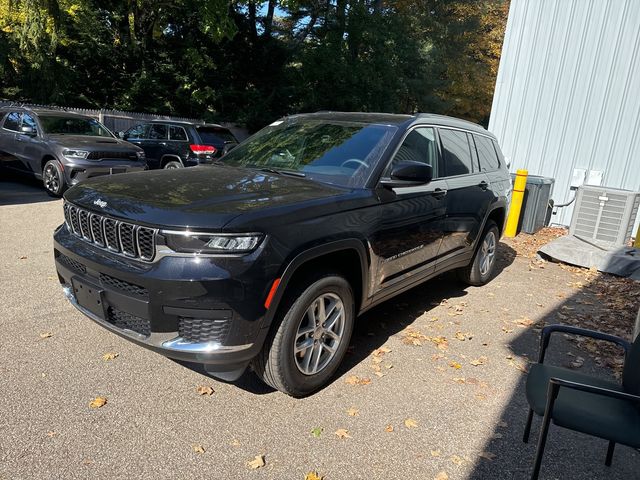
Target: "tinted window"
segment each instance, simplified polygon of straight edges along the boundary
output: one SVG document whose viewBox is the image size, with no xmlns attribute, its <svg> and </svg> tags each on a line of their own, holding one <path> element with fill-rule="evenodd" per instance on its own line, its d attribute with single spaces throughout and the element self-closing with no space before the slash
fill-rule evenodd
<svg viewBox="0 0 640 480">
<path fill-rule="evenodd" d="M 169 130 L 170 138 L 171 140 L 182 141 L 187 141 L 187 135 L 185 129 L 182 127 L 174 126 L 170 126 L 170 132 Z"/>
<path fill-rule="evenodd" d="M 428 164 L 433 167 L 433 177 L 438 178 L 437 151 L 436 146 L 435 133 L 433 128 L 421 127 L 413 130 L 409 133 L 396 153 L 386 174 L 388 176 L 392 167 L 403 161 L 414 161 Z"/>
<path fill-rule="evenodd" d="M 445 170 L 446 175 L 449 176 L 468 174 L 473 171 L 472 164 L 472 158 L 469 144 L 466 133 L 461 131 L 445 129 L 440 129 L 439 131 L 443 147 L 443 151 Z"/>
<path fill-rule="evenodd" d="M 136 125 L 125 132 L 125 139 L 142 139 L 147 138 L 145 134 L 148 129 L 148 125 Z"/>
<path fill-rule="evenodd" d="M 493 142 L 490 138 L 478 135 L 474 135 L 475 143 L 479 158 L 481 171 L 485 172 L 489 171 L 493 171 L 499 168 L 500 164 Z"/>
<path fill-rule="evenodd" d="M 237 143 L 236 139 L 230 131 L 226 129 L 217 127 L 197 127 L 198 133 L 202 140 L 203 144 L 223 144 L 229 142 L 233 143 Z"/>
<path fill-rule="evenodd" d="M 148 136 L 149 139 L 156 140 L 162 140 L 167 139 L 167 126 L 162 124 L 151 124 Z"/>
<path fill-rule="evenodd" d="M 109 137 L 112 138 L 112 134 L 99 122 L 91 118 L 77 117 L 67 117 L 60 115 L 39 115 L 39 120 L 45 133 L 60 135 L 89 136 Z"/>
<path fill-rule="evenodd" d="M 22 126 L 30 126 L 35 131 L 37 131 L 37 124 L 35 120 L 31 115 L 24 113 L 22 117 Z"/>
<path fill-rule="evenodd" d="M 223 157 L 223 164 L 259 169 L 265 168 L 291 171 L 303 173 L 308 178 L 324 182 L 349 186 L 362 187 L 374 168 L 397 129 L 393 126 L 325 120 L 308 120 L 287 123 L 277 122 L 255 134 Z"/>
<path fill-rule="evenodd" d="M 20 113 L 16 112 L 12 112 L 7 115 L 7 116 L 4 122 L 4 128 L 10 130 L 15 131 L 19 131 L 20 121 Z"/>
</svg>

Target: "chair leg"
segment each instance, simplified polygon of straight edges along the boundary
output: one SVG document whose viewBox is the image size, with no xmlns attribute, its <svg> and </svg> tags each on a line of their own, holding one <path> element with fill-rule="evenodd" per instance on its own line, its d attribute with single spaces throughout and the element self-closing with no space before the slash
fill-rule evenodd
<svg viewBox="0 0 640 480">
<path fill-rule="evenodd" d="M 545 447 L 551 420 L 551 415 L 547 411 L 544 417 L 539 437 L 533 471 L 531 478 L 531 480 L 537 480 L 539 475 L 540 470 Z"/>
<path fill-rule="evenodd" d="M 615 443 L 614 441 L 610 441 L 608 447 L 605 463 L 606 466 L 610 467 L 612 463 L 612 459 L 614 452 L 615 447 Z"/>
<path fill-rule="evenodd" d="M 530 407 L 525 428 L 523 436 L 523 441 L 524 443 L 528 443 L 531 429 L 534 412 Z"/>
</svg>

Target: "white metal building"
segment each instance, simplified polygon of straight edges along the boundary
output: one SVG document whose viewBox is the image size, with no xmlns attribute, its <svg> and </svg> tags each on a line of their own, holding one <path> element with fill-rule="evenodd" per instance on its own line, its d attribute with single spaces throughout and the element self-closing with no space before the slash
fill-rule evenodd
<svg viewBox="0 0 640 480">
<path fill-rule="evenodd" d="M 569 190 L 572 181 L 640 191 L 640 0 L 511 0 L 510 9 L 491 113 L 489 128 L 498 138 L 505 155 L 511 162 L 511 171 L 523 168 L 534 174 L 556 178 L 552 197 L 556 203 L 567 203 L 575 193 Z M 573 206 L 559 210 L 552 223 L 569 225 Z"/>
</svg>

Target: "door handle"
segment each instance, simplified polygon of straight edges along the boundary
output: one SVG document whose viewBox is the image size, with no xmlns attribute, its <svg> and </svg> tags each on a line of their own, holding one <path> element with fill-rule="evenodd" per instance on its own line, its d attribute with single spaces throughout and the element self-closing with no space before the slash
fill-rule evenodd
<svg viewBox="0 0 640 480">
<path fill-rule="evenodd" d="M 483 180 L 483 181 L 478 184 L 478 185 L 482 190 L 486 191 L 488 189 L 489 185 L 486 181 Z"/>
<path fill-rule="evenodd" d="M 432 192 L 432 195 L 438 198 L 440 198 L 444 197 L 447 193 L 447 189 L 437 188 Z"/>
</svg>

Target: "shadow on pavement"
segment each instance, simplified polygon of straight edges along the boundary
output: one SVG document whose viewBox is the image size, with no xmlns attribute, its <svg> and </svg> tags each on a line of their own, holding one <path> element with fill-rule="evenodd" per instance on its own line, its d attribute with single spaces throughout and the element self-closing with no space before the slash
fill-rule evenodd
<svg viewBox="0 0 640 480">
<path fill-rule="evenodd" d="M 21 175 L 4 169 L 0 169 L 0 206 L 5 205 L 12 205 L 42 202 L 56 201 L 57 199 L 50 196 L 46 193 L 41 181 L 26 175 Z"/>
<path fill-rule="evenodd" d="M 466 293 L 466 285 L 459 281 L 454 272 L 449 272 L 423 283 L 400 295 L 370 310 L 357 319 L 353 334 L 349 351 L 338 370 L 328 385 L 336 381 L 355 366 L 368 358 L 373 351 L 385 344 L 388 339 L 413 323 L 417 318 L 440 304 L 442 300 L 464 297 Z M 240 379 L 233 383 L 238 387 L 248 392 L 260 395 L 275 391 L 258 379 L 254 373 L 247 370 Z M 501 242 L 496 265 L 496 276 L 514 261 L 517 253 L 509 246 Z M 208 375 L 204 370 L 201 365 L 180 363 L 203 375 Z"/>
<path fill-rule="evenodd" d="M 632 448 L 620 445 L 616 446 L 612 467 L 604 466 L 608 441 L 559 427 L 551 423 L 539 479 L 583 480 L 588 479 L 623 479 L 640 478 L 640 453 Z M 522 441 L 528 408 L 525 392 L 526 374 L 522 374 L 513 389 L 511 399 L 496 421 L 493 437 L 485 443 L 483 451 L 495 454 L 493 461 L 478 457 L 473 471 L 467 478 L 471 480 L 499 479 L 528 479 L 531 475 L 542 419 L 535 414 L 528 444 Z M 576 325 L 576 321 L 567 320 L 567 315 L 573 315 L 576 320 L 582 318 L 589 319 L 583 327 L 607 332 L 606 323 L 594 328 L 591 324 L 596 323 L 604 316 L 617 315 L 606 305 L 606 298 L 594 298 L 594 293 L 583 290 L 578 290 L 520 334 L 508 344 L 514 358 L 523 357 L 533 362 L 537 360 L 541 328 L 546 325 L 564 323 Z M 585 359 L 580 369 L 581 373 L 614 380 L 612 372 L 594 359 L 562 333 L 555 333 L 552 337 L 545 359 L 545 363 L 569 368 L 571 361 L 580 355 Z M 595 355 L 603 351 L 601 342 L 591 343 L 587 340 L 586 344 Z M 633 323 L 630 319 L 627 339 L 631 340 Z M 623 350 L 618 349 L 619 356 L 623 358 Z"/>
</svg>

